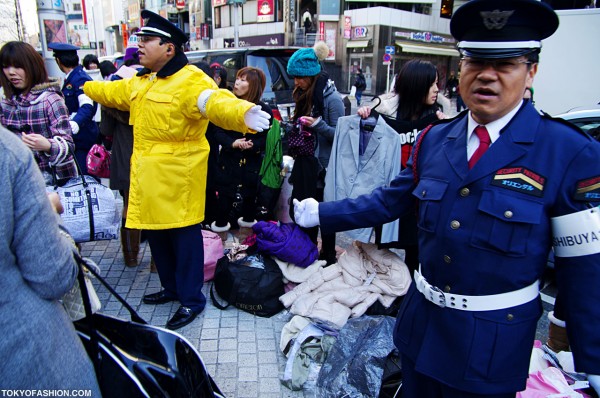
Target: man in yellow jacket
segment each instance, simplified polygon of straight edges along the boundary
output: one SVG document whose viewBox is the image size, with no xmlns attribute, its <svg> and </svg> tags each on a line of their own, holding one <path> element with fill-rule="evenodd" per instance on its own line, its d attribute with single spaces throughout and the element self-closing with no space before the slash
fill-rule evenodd
<svg viewBox="0 0 600 398">
<path fill-rule="evenodd" d="M 218 89 L 213 79 L 189 64 L 181 46 L 188 40 L 186 34 L 165 19 L 145 9 L 141 17 L 148 19 L 138 34 L 140 64 L 145 68 L 132 78 L 109 82 L 87 82 L 84 87 L 84 93 L 97 102 L 110 107 L 130 112 L 130 124 L 134 126 L 134 147 L 131 159 L 131 180 L 128 215 L 126 224 L 127 228 L 148 230 L 148 239 L 163 288 L 157 293 L 146 295 L 142 301 L 147 304 L 161 304 L 177 300 L 182 304 L 166 325 L 169 329 L 177 329 L 190 323 L 205 307 L 206 299 L 202 292 L 204 255 L 200 222 L 204 220 L 206 175 L 209 146 L 204 134 L 209 121 L 229 130 L 255 132 L 269 127 L 269 116 L 253 103 L 237 99 L 230 91 Z"/>
</svg>

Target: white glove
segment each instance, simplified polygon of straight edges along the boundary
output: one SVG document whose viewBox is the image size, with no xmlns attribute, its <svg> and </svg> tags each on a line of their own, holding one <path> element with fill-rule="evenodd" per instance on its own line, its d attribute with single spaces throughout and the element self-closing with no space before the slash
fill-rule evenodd
<svg viewBox="0 0 600 398">
<path fill-rule="evenodd" d="M 73 136 L 79 132 L 79 126 L 75 121 L 71 120 L 69 121 L 72 131 Z"/>
<path fill-rule="evenodd" d="M 249 109 L 244 115 L 244 121 L 246 125 L 249 129 L 254 130 L 260 132 L 269 128 L 269 123 L 270 115 L 266 112 L 262 111 L 261 106 L 257 105 Z"/>
<path fill-rule="evenodd" d="M 295 223 L 302 227 L 308 228 L 316 226 L 320 224 L 319 215 L 319 204 L 314 198 L 308 198 L 298 202 L 297 198 L 293 200 L 294 209 L 294 213 Z"/>
<path fill-rule="evenodd" d="M 596 392 L 596 393 L 600 395 L 600 375 L 594 375 L 588 374 L 587 377 L 588 380 L 590 385 Z"/>
</svg>

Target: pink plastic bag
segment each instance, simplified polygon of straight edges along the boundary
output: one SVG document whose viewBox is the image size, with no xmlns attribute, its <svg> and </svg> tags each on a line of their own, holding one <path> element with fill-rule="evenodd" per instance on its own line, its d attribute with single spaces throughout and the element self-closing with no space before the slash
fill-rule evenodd
<svg viewBox="0 0 600 398">
<path fill-rule="evenodd" d="M 224 255 L 223 250 L 223 246 L 221 238 L 214 232 L 203 230 L 202 233 L 203 237 L 204 255 L 204 282 L 211 281 L 214 277 L 217 261 Z"/>
<path fill-rule="evenodd" d="M 545 398 L 549 396 L 564 398 L 589 398 L 588 395 L 580 391 L 575 391 L 570 387 L 562 373 L 557 368 L 549 367 L 549 368 L 529 374 L 529 377 L 527 381 L 526 390 L 517 393 L 516 398 Z"/>
<path fill-rule="evenodd" d="M 111 161 L 110 156 L 110 152 L 102 145 L 98 144 L 94 144 L 91 148 L 87 155 L 86 162 L 88 173 L 91 175 L 102 178 L 109 178 L 110 174 L 110 165 Z"/>
</svg>

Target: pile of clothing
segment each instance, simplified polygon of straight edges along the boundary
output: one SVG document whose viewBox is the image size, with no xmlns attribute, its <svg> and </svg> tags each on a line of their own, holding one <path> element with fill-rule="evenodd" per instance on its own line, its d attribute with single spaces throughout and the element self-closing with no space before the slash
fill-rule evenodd
<svg viewBox="0 0 600 398">
<path fill-rule="evenodd" d="M 351 247 L 339 257 L 338 263 L 325 268 L 318 264 L 312 267 L 312 274 L 302 273 L 306 280 L 279 298 L 292 314 L 299 315 L 330 324 L 338 329 L 343 327 L 350 317 L 355 318 L 364 314 L 371 305 L 378 301 L 386 308 L 390 306 L 398 296 L 403 296 L 407 292 L 411 282 L 411 278 L 407 267 L 398 255 L 387 249 L 377 249 L 376 244 L 355 241 Z M 280 268 L 284 269 L 285 265 L 278 261 Z M 290 270 L 286 268 L 286 273 L 290 275 Z"/>
</svg>

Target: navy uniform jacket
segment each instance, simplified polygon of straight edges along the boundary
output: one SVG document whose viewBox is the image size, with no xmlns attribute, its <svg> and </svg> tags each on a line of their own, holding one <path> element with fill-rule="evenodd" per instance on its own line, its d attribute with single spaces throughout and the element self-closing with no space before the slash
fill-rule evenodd
<svg viewBox="0 0 600 398">
<path fill-rule="evenodd" d="M 79 132 L 73 135 L 77 160 L 84 173 L 87 174 L 86 159 L 87 154 L 92 146 L 96 143 L 99 132 L 98 126 L 93 119 L 96 113 L 97 105 L 96 103 L 83 104 L 80 108 L 79 96 L 84 95 L 83 88 L 84 83 L 93 79 L 84 71 L 82 66 L 79 65 L 73 69 L 64 83 L 62 91 L 65 97 L 65 102 L 71 116 L 71 120 L 75 121 L 79 126 Z"/>
<path fill-rule="evenodd" d="M 421 271 L 429 283 L 445 291 L 465 295 L 488 295 L 508 292 L 527 287 L 542 276 L 552 243 L 551 218 L 587 209 L 578 186 L 589 186 L 600 174 L 600 145 L 579 130 L 540 115 L 530 103 L 526 102 L 503 130 L 499 138 L 472 169 L 468 169 L 466 149 L 467 121 L 466 113 L 448 122 L 435 125 L 423 139 L 417 162 L 419 181 L 415 183 L 412 163 L 389 185 L 359 199 L 320 203 L 319 212 L 322 231 L 326 233 L 385 223 L 407 212 L 417 202 Z M 393 340 L 400 351 L 416 362 L 416 370 L 460 390 L 483 394 L 494 394 L 524 390 L 537 322 L 542 312 L 540 298 L 513 308 L 490 311 L 474 312 L 439 307 L 426 300 L 413 284 L 405 298 L 397 319 Z M 584 256 L 556 259 L 558 292 L 568 308 L 566 322 L 577 371 L 600 375 L 600 253 Z"/>
</svg>

